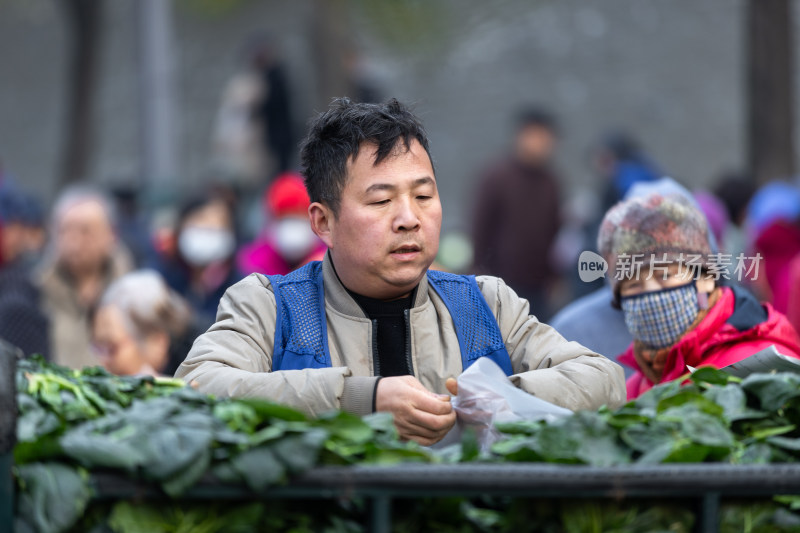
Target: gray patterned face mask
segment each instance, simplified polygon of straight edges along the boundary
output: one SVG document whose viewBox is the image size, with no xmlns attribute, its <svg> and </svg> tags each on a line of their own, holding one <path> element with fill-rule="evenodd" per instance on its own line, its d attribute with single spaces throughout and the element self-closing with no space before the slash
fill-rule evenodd
<svg viewBox="0 0 800 533">
<path fill-rule="evenodd" d="M 682 285 L 621 298 L 621 305 L 627 328 L 633 337 L 653 349 L 661 349 L 671 346 L 676 343 L 694 321 L 700 309 L 695 281 Z"/>
</svg>

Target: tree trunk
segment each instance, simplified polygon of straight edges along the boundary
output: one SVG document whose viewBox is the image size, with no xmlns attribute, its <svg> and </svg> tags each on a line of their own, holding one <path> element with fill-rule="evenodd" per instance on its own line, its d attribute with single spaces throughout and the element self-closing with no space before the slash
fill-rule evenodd
<svg viewBox="0 0 800 533">
<path fill-rule="evenodd" d="M 759 185 L 775 178 L 788 178 L 794 174 L 793 123 L 794 114 L 793 99 L 792 7 L 789 0 L 748 0 L 747 15 L 748 43 L 748 162 L 751 174 Z"/>
<path fill-rule="evenodd" d="M 62 161 L 58 182 L 60 188 L 85 178 L 88 170 L 92 142 L 93 118 L 92 107 L 96 85 L 97 61 L 100 37 L 102 10 L 102 0 L 55 0 L 65 8 L 71 42 L 68 86 L 66 102 L 66 117 L 62 153 Z"/>
</svg>

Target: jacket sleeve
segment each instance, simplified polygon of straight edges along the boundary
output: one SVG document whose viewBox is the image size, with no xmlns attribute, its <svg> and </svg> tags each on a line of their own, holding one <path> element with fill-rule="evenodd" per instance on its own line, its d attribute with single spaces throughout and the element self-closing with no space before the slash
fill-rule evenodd
<svg viewBox="0 0 800 533">
<path fill-rule="evenodd" d="M 183 379 L 201 391 L 221 397 L 260 397 L 288 405 L 312 415 L 339 408 L 358 414 L 372 413 L 373 395 L 377 377 L 352 377 L 348 367 L 337 367 L 318 369 L 272 371 L 272 360 L 276 315 L 275 299 L 267 278 L 253 274 L 229 288 L 221 300 L 215 323 L 195 341 L 185 360 L 177 370 L 176 377 Z"/>
<path fill-rule="evenodd" d="M 515 294 L 501 279 L 487 276 L 476 279 L 486 300 L 497 319 L 507 350 L 510 356 L 514 373 L 510 379 L 516 386 L 537 397 L 572 410 L 596 409 L 603 405 L 618 407 L 626 401 L 626 391 L 623 370 L 619 365 L 575 342 L 569 342 L 554 329 L 530 315 L 528 302 Z"/>
</svg>

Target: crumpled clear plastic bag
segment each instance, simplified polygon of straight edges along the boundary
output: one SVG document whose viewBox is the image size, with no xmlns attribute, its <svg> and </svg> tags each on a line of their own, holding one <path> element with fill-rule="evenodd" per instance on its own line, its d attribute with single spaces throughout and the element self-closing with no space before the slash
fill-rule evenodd
<svg viewBox="0 0 800 533">
<path fill-rule="evenodd" d="M 481 452 L 488 451 L 492 444 L 501 438 L 501 433 L 493 426 L 497 423 L 511 422 L 521 420 L 541 420 L 552 421 L 558 418 L 572 414 L 570 410 L 555 405 L 532 395 L 514 386 L 501 368 L 489 358 L 481 357 L 457 378 L 458 386 L 458 394 L 452 400 L 452 404 L 457 414 L 457 422 L 447 435 L 432 448 L 440 449 L 460 442 L 463 433 L 468 427 L 475 431 Z"/>
</svg>

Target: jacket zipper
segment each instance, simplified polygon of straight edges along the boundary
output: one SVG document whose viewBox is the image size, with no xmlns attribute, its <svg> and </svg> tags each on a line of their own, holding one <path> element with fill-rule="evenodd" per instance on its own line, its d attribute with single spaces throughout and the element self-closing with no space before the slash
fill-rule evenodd
<svg viewBox="0 0 800 533">
<path fill-rule="evenodd" d="M 413 376 L 415 375 L 412 361 L 411 352 L 411 339 L 410 316 L 410 312 L 407 308 L 404 312 L 404 318 L 406 330 L 405 357 L 406 355 L 407 366 L 409 373 Z"/>
<path fill-rule="evenodd" d="M 372 352 L 374 376 L 380 376 L 380 363 L 378 353 L 378 339 L 377 335 L 378 325 L 378 320 L 373 318 L 372 323 Z"/>
</svg>

